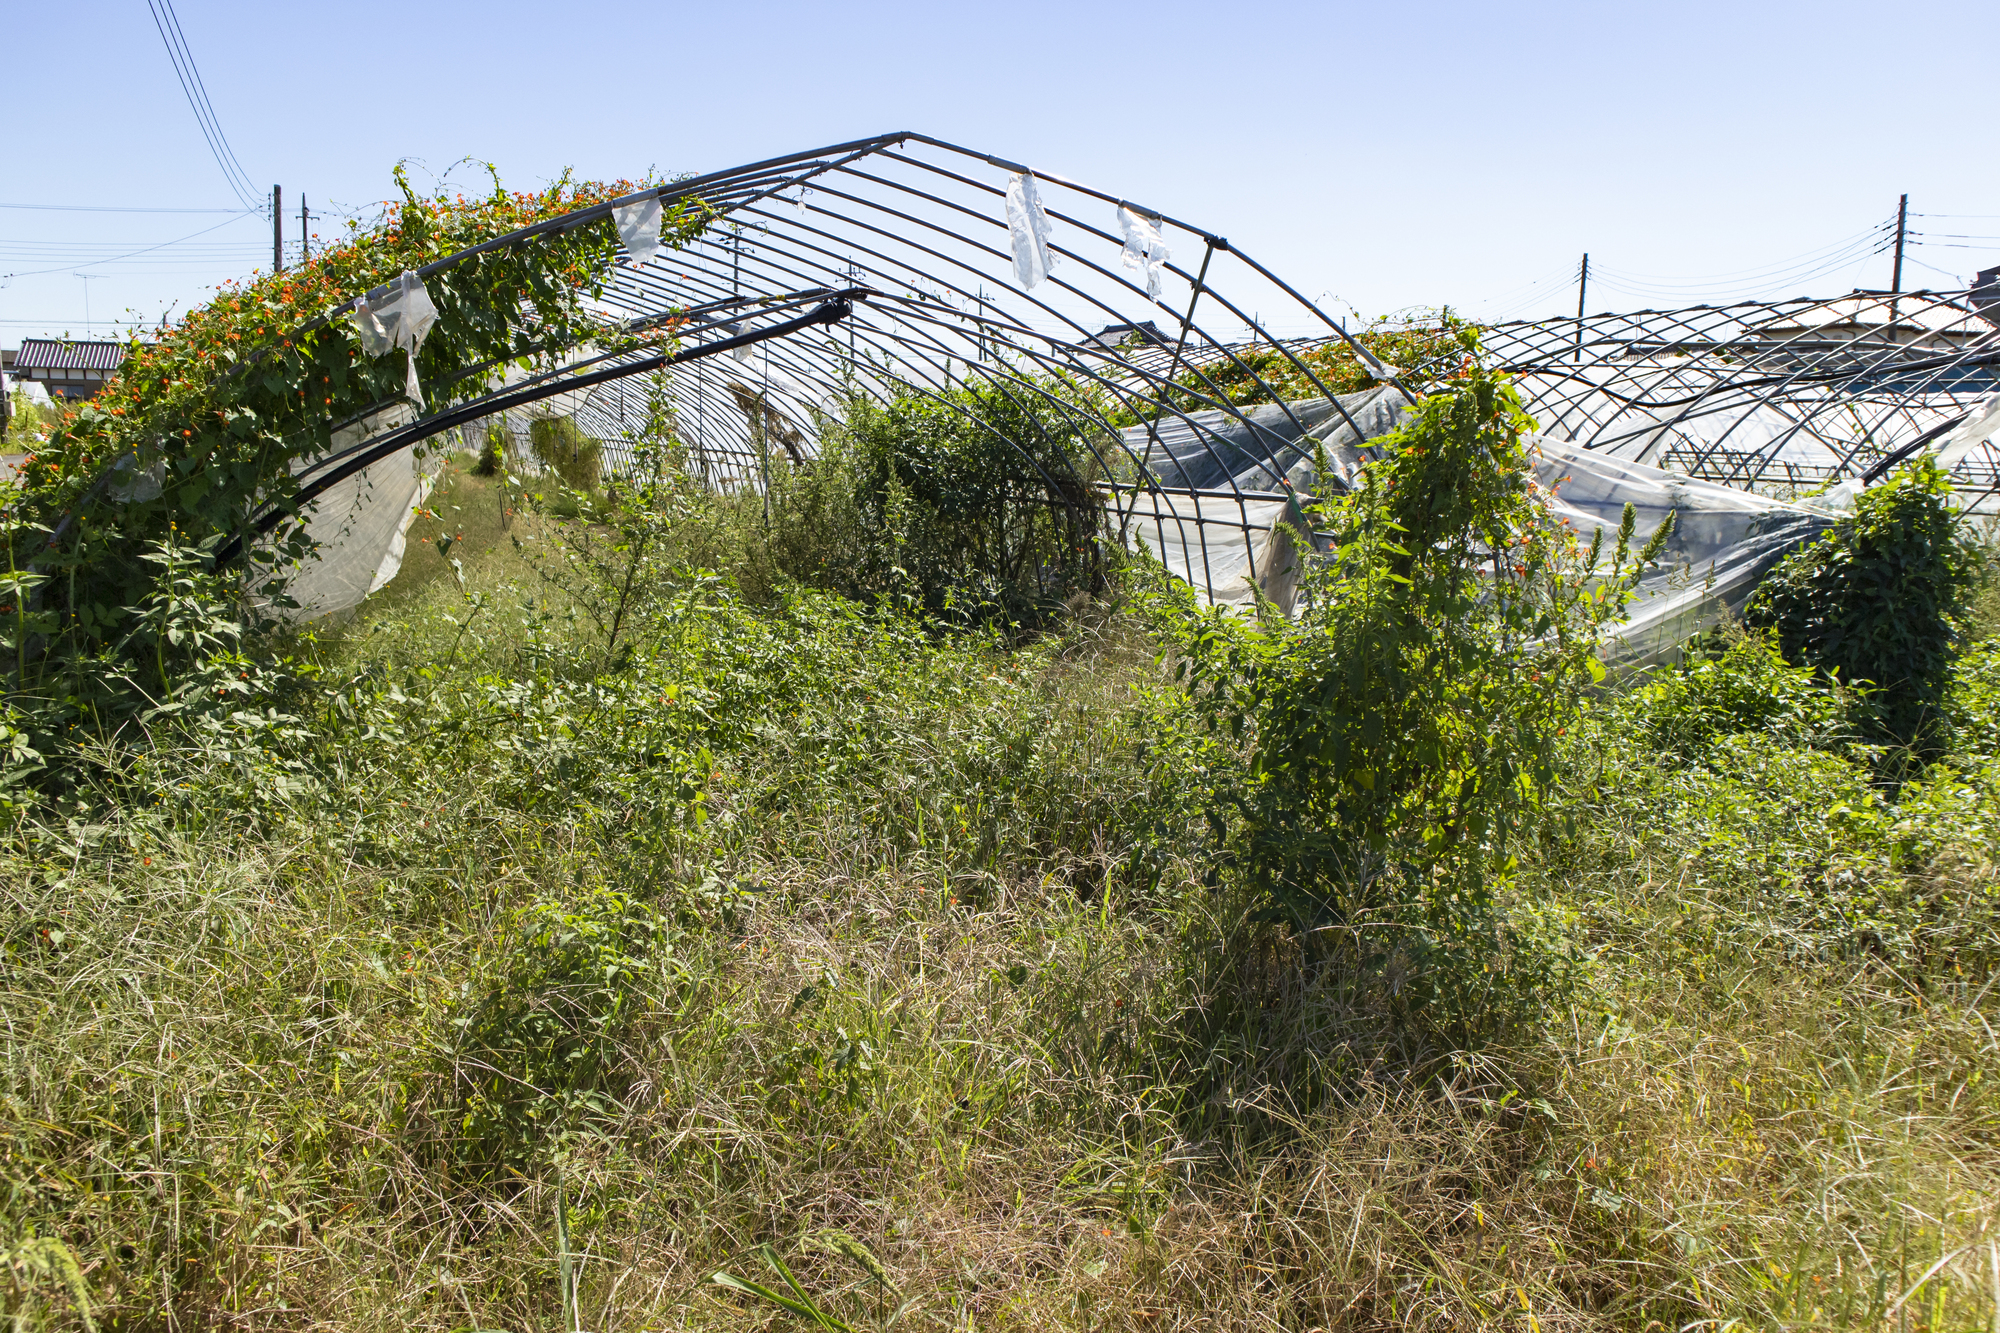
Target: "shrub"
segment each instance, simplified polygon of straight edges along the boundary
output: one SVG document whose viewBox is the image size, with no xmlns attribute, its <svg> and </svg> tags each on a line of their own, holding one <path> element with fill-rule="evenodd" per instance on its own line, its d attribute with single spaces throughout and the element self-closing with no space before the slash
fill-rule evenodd
<svg viewBox="0 0 2000 1333">
<path fill-rule="evenodd" d="M 487 423 L 474 471 L 477 476 L 496 476 L 504 466 L 508 441 L 508 433 L 503 421 L 495 419 Z"/>
<path fill-rule="evenodd" d="M 460 1032 L 451 1060 L 459 1098 L 459 1156 L 478 1171 L 489 1175 L 525 1164 L 532 1153 L 550 1138 L 614 1114 L 633 1073 L 620 1054 L 619 1041 L 641 998 L 676 970 L 666 923 L 650 906 L 610 889 L 595 889 L 576 902 L 539 901 L 519 910 L 502 945 L 501 962 L 474 1003 L 452 1021 Z"/>
<path fill-rule="evenodd" d="M 1883 483 L 1860 494 L 1853 515 L 1843 518 L 1820 540 L 1786 558 L 1753 595 L 1743 614 L 1747 625 L 1772 630 L 1786 659 L 1853 683 L 1872 683 L 1860 721 L 1871 738 L 1933 755 L 1941 749 L 1944 693 L 1956 638 L 1981 570 L 1982 554 L 1953 512 L 1948 475 L 1928 456 L 1900 468 Z"/>
<path fill-rule="evenodd" d="M 1561 941 L 1524 939 L 1509 923 L 1516 840 L 1533 831 L 1559 739 L 1576 721 L 1581 690 L 1605 674 L 1593 655 L 1598 628 L 1621 610 L 1636 570 L 1652 559 L 1665 530 L 1632 562 L 1630 508 L 1603 589 L 1592 591 L 1600 550 L 1583 557 L 1533 482 L 1521 436 L 1532 427 L 1510 385 L 1476 368 L 1451 392 L 1427 398 L 1350 495 L 1310 508 L 1318 526 L 1332 532 L 1333 557 L 1305 575 L 1309 609 L 1295 624 L 1269 613 L 1255 631 L 1183 611 L 1180 637 L 1196 687 L 1219 728 L 1250 733 L 1250 770 L 1225 796 L 1241 820 L 1231 841 L 1254 892 L 1303 933 L 1308 956 L 1339 973 L 1373 979 L 1376 1004 L 1462 1041 L 1536 1005 L 1561 985 Z"/>
<path fill-rule="evenodd" d="M 570 417 L 552 416 L 536 419 L 530 423 L 530 445 L 537 459 L 556 473 L 567 486 L 579 491 L 595 491 L 601 483 L 602 446 L 600 442 L 586 435 Z"/>
<path fill-rule="evenodd" d="M 1850 735 L 1848 698 L 1829 689 L 1815 670 L 1789 665 L 1767 632 L 1737 632 L 1703 636 L 1687 645 L 1680 665 L 1661 674 L 1629 695 L 1626 709 L 1649 745 L 1686 760 L 1704 756 L 1720 737 L 1744 733 L 1760 734 L 1792 745 L 1835 746 Z"/>
<path fill-rule="evenodd" d="M 1092 487 L 1097 468 L 1083 441 L 1095 419 L 1068 401 L 1060 384 L 1015 382 L 978 384 L 943 394 L 903 393 L 884 405 L 857 395 L 846 405 L 844 421 L 825 428 L 819 456 L 798 470 L 774 475 L 771 523 L 763 535 L 748 534 L 755 582 L 779 574 L 869 602 L 908 601 L 932 618 L 961 625 L 994 624 L 1030 629 L 1049 623 L 1053 612 L 1077 593 L 1099 593 L 1107 582 L 1105 508 Z"/>
</svg>

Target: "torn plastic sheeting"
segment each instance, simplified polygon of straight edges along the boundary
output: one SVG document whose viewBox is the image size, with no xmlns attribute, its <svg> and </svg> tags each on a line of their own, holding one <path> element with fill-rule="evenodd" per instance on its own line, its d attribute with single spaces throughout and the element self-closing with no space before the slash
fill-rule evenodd
<svg viewBox="0 0 2000 1333">
<path fill-rule="evenodd" d="M 1158 303 L 1162 292 L 1162 270 L 1170 255 L 1159 230 L 1157 220 L 1146 217 L 1122 203 L 1118 209 L 1118 219 L 1124 241 L 1121 263 L 1123 267 L 1136 273 L 1142 273 L 1149 298 Z"/>
<path fill-rule="evenodd" d="M 1006 212 L 1017 282 L 1025 290 L 1031 290 L 1048 276 L 1054 264 L 1049 244 L 1051 229 L 1032 176 L 1015 173 L 1010 175 L 1006 196 Z"/>
<path fill-rule="evenodd" d="M 662 211 L 657 194 L 648 193 L 615 204 L 612 209 L 614 221 L 629 261 L 634 265 L 642 265 L 655 257 L 661 248 L 660 238 Z"/>
<path fill-rule="evenodd" d="M 1276 499 L 1238 500 L 1229 496 L 1143 491 L 1115 496 L 1113 518 L 1121 523 L 1128 546 L 1145 545 L 1173 575 L 1184 580 L 1214 605 L 1249 605 L 1256 599 L 1250 579 L 1254 554 L 1257 570 L 1263 572 L 1273 524 L 1286 510 L 1286 501 Z"/>
<path fill-rule="evenodd" d="M 401 345 L 414 356 L 438 317 L 438 312 L 421 279 L 414 271 L 405 270 L 397 280 L 370 292 L 356 303 L 353 314 L 366 354 L 380 356 Z"/>
<path fill-rule="evenodd" d="M 1203 490 L 1274 491 L 1287 480 L 1307 491 L 1317 489 L 1313 473 L 1315 444 L 1323 444 L 1341 483 L 1372 453 L 1369 442 L 1399 426 L 1410 409 L 1399 393 L 1387 385 L 1333 400 L 1322 399 L 1162 416 L 1156 423 L 1125 428 L 1121 433 L 1125 444 L 1163 486 Z"/>
<path fill-rule="evenodd" d="M 2000 392 L 1987 396 L 1971 413 L 1967 419 L 1947 434 L 1939 444 L 1936 459 L 1939 466 L 1948 469 L 1964 458 L 1973 448 L 1992 439 L 1996 433 L 2000 433 Z"/>
<path fill-rule="evenodd" d="M 747 343 L 729 349 L 729 355 L 739 363 L 750 364 L 756 344 Z M 748 332 L 742 324 L 735 322 L 729 322 L 717 325 L 718 331 L 730 338 L 740 337 Z"/>
<path fill-rule="evenodd" d="M 1284 606 L 1296 580 L 1296 555 L 1272 528 L 1286 504 L 1269 494 L 1289 484 L 1303 493 L 1322 489 L 1313 473 L 1316 442 L 1345 480 L 1358 465 L 1380 455 L 1379 439 L 1397 428 L 1410 411 L 1400 394 L 1386 386 L 1340 399 L 1359 432 L 1323 398 L 1173 419 L 1125 430 L 1126 444 L 1145 455 L 1160 483 L 1184 489 L 1122 497 L 1116 503 L 1129 542 L 1146 541 L 1168 568 L 1216 605 L 1246 605 L 1254 599 L 1249 578 L 1253 561 L 1261 588 Z M 1587 545 L 1595 530 L 1604 530 L 1606 562 L 1628 502 L 1635 508 L 1635 542 L 1642 543 L 1672 513 L 1676 523 L 1658 565 L 1643 574 L 1627 618 L 1606 632 L 1604 661 L 1626 670 L 1675 659 L 1685 639 L 1735 614 L 1782 556 L 1819 537 L 1838 517 L 1823 509 L 1783 502 L 1539 436 L 1533 438 L 1536 480 L 1553 493 L 1552 508 Z M 1189 492 L 1264 491 L 1265 497 L 1240 501 L 1228 495 Z"/>
<path fill-rule="evenodd" d="M 1587 546 L 1596 530 L 1604 532 L 1603 559 L 1608 562 L 1627 503 L 1635 508 L 1635 546 L 1643 544 L 1671 512 L 1675 525 L 1658 565 L 1642 575 L 1626 619 L 1607 631 L 1601 654 L 1606 663 L 1628 669 L 1675 660 L 1686 639 L 1738 613 L 1755 588 L 1783 556 L 1817 538 L 1836 521 L 1836 515 L 1599 453 L 1547 437 L 1533 437 L 1536 479 L 1553 492 L 1552 510 Z"/>
<path fill-rule="evenodd" d="M 282 613 L 298 622 L 352 608 L 395 576 L 404 553 L 407 529 L 429 489 L 435 467 L 417 458 L 414 450 L 403 450 L 366 468 L 319 497 L 306 518 L 306 535 L 313 540 L 315 551 L 293 567 L 274 572 L 300 608 Z M 398 402 L 333 433 L 327 456 L 335 455 L 417 419 L 410 405 Z M 296 464 L 294 472 L 315 466 L 317 459 Z"/>
</svg>

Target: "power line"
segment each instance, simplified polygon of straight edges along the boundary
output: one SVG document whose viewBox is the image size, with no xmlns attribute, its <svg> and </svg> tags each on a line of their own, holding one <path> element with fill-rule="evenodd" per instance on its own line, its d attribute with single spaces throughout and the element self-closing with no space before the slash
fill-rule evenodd
<svg viewBox="0 0 2000 1333">
<path fill-rule="evenodd" d="M 5 279 L 58 272 L 73 272 L 79 269 L 130 258 L 189 241 L 237 221 L 242 214 L 183 237 L 130 251 L 124 254 L 89 260 L 72 265 L 60 265 L 45 269 L 5 274 Z"/>
<path fill-rule="evenodd" d="M 166 214 L 239 214 L 258 211 L 242 209 L 162 207 L 134 206 L 102 206 L 0 203 L 0 209 L 51 211 Z"/>
<path fill-rule="evenodd" d="M 208 95 L 171 0 L 157 0 L 180 51 L 209 123 L 235 177 L 249 193 L 250 198 L 257 197 L 257 191 L 226 138 Z M 244 201 L 247 207 L 250 201 L 247 197 Z"/>
<path fill-rule="evenodd" d="M 253 210 L 259 193 L 231 150 L 216 117 L 173 9 L 171 0 L 148 0 L 149 6 L 190 106 L 215 159 L 232 190 L 247 210 Z"/>
</svg>

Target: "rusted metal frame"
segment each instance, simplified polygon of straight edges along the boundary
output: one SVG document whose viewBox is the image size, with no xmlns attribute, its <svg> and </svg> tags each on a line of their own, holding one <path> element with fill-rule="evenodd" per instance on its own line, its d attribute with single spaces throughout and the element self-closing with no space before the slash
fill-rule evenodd
<svg viewBox="0 0 2000 1333">
<path fill-rule="evenodd" d="M 1710 453 L 1722 448 L 1727 439 L 1757 408 L 1766 406 L 1798 384 L 1814 382 L 1816 372 L 1833 382 L 1849 381 L 1874 372 L 1885 363 L 1899 358 L 1897 344 L 1889 341 L 1877 356 L 1858 367 L 1828 365 L 1839 359 L 1839 353 L 1861 341 L 1858 336 L 1839 347 L 1820 350 L 1815 358 L 1805 360 L 1790 374 L 1778 380 L 1757 397 L 1750 411 L 1745 412 L 1711 444 Z M 1809 312 L 1823 310 L 1837 303 L 1833 301 L 1820 301 L 1801 308 L 1791 316 L 1800 323 L 1800 333 L 1771 347 L 1766 357 L 1779 356 L 1803 344 L 1809 346 L 1817 330 L 1807 328 L 1801 316 Z M 1764 451 L 1764 457 L 1773 457 L 1779 444 L 1775 442 Z M 1851 466 L 1852 450 L 1841 461 L 1843 469 Z M 1741 475 L 1744 469 L 1739 465 L 1731 475 Z"/>
<path fill-rule="evenodd" d="M 948 366 L 943 381 L 950 382 L 954 378 L 948 370 L 952 349 L 939 339 L 932 339 L 928 348 L 923 347 L 920 341 L 896 337 L 895 344 L 918 351 L 920 360 L 928 367 L 935 367 L 938 358 L 942 357 Z M 790 267 L 779 262 L 772 252 L 792 258 L 801 247 L 795 244 L 760 247 L 755 261 L 767 270 L 783 273 Z M 1059 489 L 1057 484 L 1033 458 L 1025 454 L 1018 444 L 1010 441 L 1011 446 L 1042 476 L 1044 483 L 1054 490 Z M 903 306 L 910 303 L 905 298 L 889 293 L 873 293 L 878 308 Z M 804 364 L 788 358 L 791 362 L 786 369 L 802 378 L 820 379 L 818 368 L 808 368 Z M 1086 438 L 1084 442 L 1099 465 L 1108 473 L 1112 470 L 1104 458 L 1098 454 L 1094 445 Z M 963 312 L 945 306 L 941 308 L 952 317 L 954 324 L 964 318 Z M 800 228 L 806 231 L 833 239 L 827 232 L 819 228 Z M 1070 411 L 1078 410 L 1075 405 L 1050 398 Z M 918 304 L 927 309 L 932 303 L 926 300 Z M 820 251 L 830 259 L 834 257 L 829 251 Z M 792 276 L 799 276 L 797 269 L 791 266 Z M 1013 396 L 1012 390 L 1003 386 L 1003 391 Z M 951 404 L 954 410 L 964 411 L 957 404 Z M 959 356 L 958 359 L 970 362 L 969 357 Z M 910 267 L 907 272 L 922 272 Z M 964 383 L 969 382 L 961 378 L 957 382 Z M 888 256 L 877 256 L 887 261 Z M 949 259 L 945 256 L 937 255 L 941 259 Z M 933 353 L 926 357 L 925 352 Z"/>
<path fill-rule="evenodd" d="M 1230 251 L 1231 247 L 1226 239 L 1178 221 L 1165 214 L 1142 205 L 1135 206 L 1123 199 L 1081 186 L 1058 177 L 1020 169 L 1040 179 L 1047 179 L 1083 194 L 1122 207 L 1136 207 L 1158 218 L 1164 223 L 1202 237 L 1208 246 L 1204 253 L 1204 269 L 1210 255 L 1216 250 Z M 1003 193 L 992 185 L 898 153 L 887 152 L 882 155 L 888 160 L 908 161 L 911 165 L 928 170 L 976 190 L 999 196 Z M 1307 366 L 1286 349 L 1285 354 L 1316 388 L 1331 401 L 1334 408 L 1359 436 L 1360 430 L 1345 408 Z M 1143 295 L 1142 290 L 1129 280 L 1061 246 L 1051 246 L 1059 253 L 1074 259 L 1110 279 L 1113 283 L 1125 287 L 1137 295 Z M 1109 243 L 1123 245 L 1108 232 L 1073 215 L 1056 210 L 1048 210 L 1051 216 Z M 1287 292 L 1318 315 L 1337 334 L 1353 345 L 1358 347 L 1344 329 L 1331 321 L 1297 293 L 1286 287 Z M 1292 421 L 1302 437 L 1309 433 L 1281 395 L 1271 392 L 1271 398 Z M 990 216 L 959 205 L 953 205 L 973 217 L 979 218 L 997 227 L 1004 225 Z M 1185 280 L 1194 282 L 1186 270 L 1174 265 L 1170 261 L 1163 266 Z M 1087 299 L 1092 299 L 1078 289 L 1052 275 L 1050 280 Z M 1268 389 L 1271 387 L 1244 366 L 1246 373 L 1251 373 L 1251 378 Z M 1416 401 L 1406 386 L 1397 385 L 1411 402 Z M 1225 411 L 1234 407 L 1225 400 L 1220 405 Z M 1167 395 L 1170 404 L 1172 391 L 1170 380 Z M 1275 278 L 1265 272 L 1266 279 L 1276 282 Z M 1213 344 L 1220 345 L 1213 339 L 1208 340 Z M 922 195 L 924 191 L 910 191 Z M 1275 465 L 1274 455 L 1270 460 Z M 1251 557 L 1254 565 L 1254 551 Z"/>
<path fill-rule="evenodd" d="M 356 455 L 374 452 L 382 441 L 401 438 L 405 448 L 454 425 L 617 378 L 650 371 L 667 365 L 693 361 L 795 332 L 803 328 L 845 317 L 847 302 L 838 300 L 822 304 L 817 310 L 786 323 L 672 352 L 663 351 L 596 370 L 576 371 L 574 367 L 519 384 L 504 387 L 482 397 L 359 442 L 342 451 L 314 460 L 296 476 L 309 484 L 322 484 L 321 471 L 344 465 Z M 596 364 L 602 357 L 585 364 Z"/>
<path fill-rule="evenodd" d="M 1881 374 L 1898 353 L 1907 353 L 1911 346 L 1886 339 L 1878 350 L 1865 335 L 1818 348 L 1812 343 L 1825 337 L 1822 329 L 1801 324 L 1801 332 L 1792 338 L 1744 349 L 1748 368 L 1786 354 L 1811 353 L 1786 376 L 1759 375 L 1750 380 L 1731 379 L 1720 370 L 1712 370 L 1716 383 L 1696 398 L 1705 398 L 1719 389 L 1767 388 L 1766 393 L 1745 396 L 1745 406 L 1737 410 L 1746 416 L 1758 406 L 1782 407 L 1784 391 L 1804 382 L 1836 387 Z M 1717 318 L 1749 328 L 1769 329 L 1771 325 L 1787 319 L 1798 321 L 1806 313 L 1835 303 L 1793 300 L 1781 303 L 1757 303 L 1714 311 Z M 1813 427 L 1817 419 L 1840 399 L 1838 394 L 1829 395 L 1826 405 L 1810 411 L 1803 420 L 1787 411 L 1797 424 L 1760 455 L 1769 463 L 1784 443 L 1802 430 L 1811 433 L 1845 469 L 1852 470 L 1858 445 L 1844 452 Z M 1920 373 L 1934 364 L 1945 370 L 1965 364 L 1977 348 L 1959 348 L 1945 358 L 1925 357 L 1921 362 L 1902 367 L 1903 373 Z M 1716 458 L 1725 446 L 1719 440 L 1704 449 L 1697 444 L 1697 458 Z M 1660 425 L 1671 426 L 1697 414 L 1698 402 L 1691 402 L 1676 418 Z M 1663 316 L 1687 326 L 1690 312 L 1674 312 Z M 1713 329 L 1702 331 L 1712 339 Z M 1740 465 L 1731 475 L 1741 475 Z"/>
<path fill-rule="evenodd" d="M 993 165 L 1054 182 L 1079 193 L 1122 207 L 1132 207 L 1128 201 L 1091 188 L 1050 173 L 1038 172 L 1026 167 L 979 154 L 975 154 L 957 145 L 923 136 L 912 136 L 919 140 L 969 156 L 978 156 Z M 1343 326 L 1330 319 L 1315 305 L 1248 255 L 1236 250 L 1240 257 L 1266 279 L 1318 316 L 1324 324 L 1356 350 L 1359 359 L 1360 346 Z M 1362 431 L 1341 402 L 1306 364 L 1291 353 L 1289 349 L 1280 348 L 1289 361 L 1317 388 L 1354 432 L 1357 438 L 1363 438 Z M 1233 251 L 1226 239 L 1200 228 L 1191 226 L 1159 210 L 1139 205 L 1143 210 L 1165 223 L 1202 237 L 1209 244 L 1204 256 L 1204 271 L 1207 258 L 1215 249 Z M 905 160 L 921 168 L 931 170 L 979 190 L 983 190 L 997 195 L 1002 193 L 992 186 L 910 157 L 906 154 L 885 151 L 883 157 L 894 160 Z M 1072 216 L 1055 211 L 1052 215 L 1108 241 L 1113 239 L 1109 233 Z M 1273 390 L 1270 395 L 1273 401 L 1277 403 L 1298 429 L 1302 438 L 1308 437 L 1309 433 L 1280 395 Z M 1076 258 L 1137 292 L 1139 288 L 1125 280 L 1060 247 L 1053 247 L 1060 253 Z M 1397 380 L 1390 380 L 1413 406 L 1417 399 L 1409 388 Z M 1239 361 L 1239 366 L 1255 381 L 1267 389 L 1272 388 Z M 1169 262 L 1165 267 L 1187 280 L 1188 275 L 1185 271 L 1174 266 Z M 1278 472 L 1275 455 L 1270 455 L 1269 460 L 1272 464 L 1274 473 Z M 1252 438 L 1256 437 L 1256 427 L 1245 419 L 1244 424 L 1252 429 Z M 1253 548 L 1249 553 L 1253 572 L 1255 564 L 1255 554 Z M 1168 399 L 1171 403 L 1171 382 L 1169 382 Z M 1253 328 L 1257 327 L 1254 321 L 1247 321 Z M 1229 308 L 1230 303 L 1225 300 L 1224 305 Z M 1234 405 L 1224 405 L 1230 409 Z M 1204 448 L 1209 447 L 1204 440 Z"/>
</svg>

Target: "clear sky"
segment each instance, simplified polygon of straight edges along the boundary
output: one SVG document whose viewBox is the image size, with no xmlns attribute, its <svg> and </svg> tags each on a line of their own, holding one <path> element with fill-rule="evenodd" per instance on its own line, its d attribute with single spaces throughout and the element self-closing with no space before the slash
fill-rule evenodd
<svg viewBox="0 0 2000 1333">
<path fill-rule="evenodd" d="M 569 167 L 594 178 L 707 170 L 895 129 L 918 130 L 1095 185 L 1231 237 L 1304 291 L 1371 315 L 1445 302 L 1481 315 L 1573 313 L 1578 255 L 1592 253 L 1592 311 L 1888 286 L 1889 255 L 1868 253 L 1906 191 L 1916 234 L 1904 287 L 1963 285 L 1976 269 L 2000 264 L 2000 5 L 1988 0 L 1901 3 L 1435 4 L 727 4 L 571 5 L 385 0 L 306 6 L 175 0 L 183 32 L 230 147 L 261 193 L 282 182 L 293 240 L 301 191 L 316 209 L 357 211 L 389 194 L 392 164 L 409 158 L 421 183 L 465 156 L 495 163 L 510 186 L 538 185 Z M 6 20 L 9 167 L 0 200 L 1 344 L 40 334 L 109 335 L 113 322 L 199 303 L 213 283 L 270 265 L 269 220 L 221 213 L 65 212 L 14 205 L 240 209 L 189 108 L 145 0 L 106 0 L 95 6 L 11 5 Z"/>
</svg>

